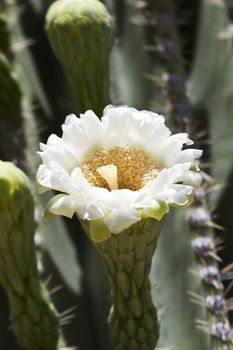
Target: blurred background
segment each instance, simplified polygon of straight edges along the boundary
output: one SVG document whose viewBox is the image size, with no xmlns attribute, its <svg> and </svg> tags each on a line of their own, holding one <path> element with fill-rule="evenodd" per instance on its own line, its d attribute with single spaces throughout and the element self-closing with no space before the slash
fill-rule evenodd
<svg viewBox="0 0 233 350">
<path fill-rule="evenodd" d="M 114 44 L 111 52 L 109 73 L 110 85 L 109 101 L 113 104 L 126 104 L 139 109 L 146 109 L 164 114 L 170 127 L 177 132 L 184 131 L 189 132 L 197 147 L 205 150 L 200 166 L 204 179 L 203 187 L 196 195 L 193 208 L 184 214 L 176 209 L 165 223 L 151 272 L 153 296 L 161 315 L 161 337 L 159 347 L 164 348 L 197 350 L 224 349 L 217 343 L 213 344 L 208 334 L 195 330 L 196 319 L 201 319 L 208 324 L 214 317 L 201 307 L 190 302 L 189 290 L 204 298 L 210 292 L 198 275 L 189 271 L 198 271 L 204 263 L 195 257 L 190 242 L 198 234 L 205 234 L 223 239 L 222 248 L 218 253 L 222 261 L 213 262 L 221 271 L 233 261 L 233 224 L 232 217 L 233 203 L 233 25 L 233 1 L 229 0 L 133 0 L 106 0 L 104 4 L 114 19 Z M 107 323 L 107 317 L 111 303 L 109 288 L 100 257 L 83 232 L 75 218 L 71 220 L 59 218 L 44 222 L 41 218 L 42 207 L 47 200 L 46 194 L 39 198 L 35 188 L 35 176 L 39 162 L 37 154 L 39 142 L 45 142 L 51 133 L 61 136 L 61 126 L 67 114 L 84 112 L 82 105 L 72 89 L 64 67 L 56 57 L 45 30 L 45 17 L 52 0 L 1 0 L 0 5 L 0 15 L 9 35 L 6 45 L 0 28 L 0 44 L 1 54 L 6 56 L 19 86 L 20 106 L 5 116 L 0 107 L 0 159 L 14 162 L 30 176 L 35 197 L 37 229 L 36 241 L 41 279 L 47 282 L 53 300 L 60 314 L 64 334 L 69 346 L 77 346 L 82 350 L 107 350 L 112 348 Z M 7 298 L 4 291 L 0 288 L 0 343 L 2 349 L 13 350 L 20 349 L 11 330 Z M 231 267 L 221 274 L 226 292 L 221 291 L 226 299 L 230 300 L 233 295 L 231 287 Z M 231 310 L 226 309 L 222 319 L 232 319 Z M 8 94 L 12 107 L 15 102 L 13 95 Z M 88 81 L 95 86 L 95 77 L 90 76 Z M 90 58 L 95 62 L 99 60 L 97 48 L 95 57 Z M 83 68 L 78 61 L 76 70 Z M 90 100 L 90 109 L 94 109 Z"/>
</svg>

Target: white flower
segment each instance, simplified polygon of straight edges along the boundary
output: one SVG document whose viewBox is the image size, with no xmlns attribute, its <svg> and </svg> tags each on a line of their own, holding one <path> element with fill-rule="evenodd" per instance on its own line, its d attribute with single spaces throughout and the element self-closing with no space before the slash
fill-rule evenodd
<svg viewBox="0 0 233 350">
<path fill-rule="evenodd" d="M 197 172 L 198 168 L 194 161 L 201 156 L 202 151 L 194 149 L 188 149 L 182 150 L 184 144 L 191 146 L 192 142 L 185 133 L 171 135 L 170 131 L 164 124 L 164 117 L 148 111 L 141 111 L 125 106 L 116 107 L 107 106 L 104 111 L 104 115 L 100 121 L 92 111 L 88 111 L 78 118 L 74 115 L 68 115 L 62 128 L 64 133 L 61 138 L 51 134 L 46 144 L 41 144 L 39 153 L 43 164 L 38 168 L 37 180 L 41 187 L 42 191 L 53 189 L 62 193 L 52 198 L 47 206 L 46 213 L 71 217 L 75 213 L 83 220 L 89 220 L 91 230 L 105 232 L 103 239 L 108 237 L 110 233 L 119 233 L 143 218 L 150 217 L 160 220 L 169 210 L 169 206 L 185 206 L 190 203 L 193 186 L 198 187 L 201 182 L 201 177 Z"/>
</svg>

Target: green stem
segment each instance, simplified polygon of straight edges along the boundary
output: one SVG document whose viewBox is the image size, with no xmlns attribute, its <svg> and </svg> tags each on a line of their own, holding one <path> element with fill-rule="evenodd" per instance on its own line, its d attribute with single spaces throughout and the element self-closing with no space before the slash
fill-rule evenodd
<svg viewBox="0 0 233 350">
<path fill-rule="evenodd" d="M 152 219 L 147 219 L 135 224 L 120 234 L 112 234 L 110 238 L 102 243 L 94 243 L 102 256 L 106 267 L 109 282 L 112 292 L 112 308 L 109 319 L 109 322 L 114 343 L 117 350 L 151 350 L 155 348 L 159 334 L 159 326 L 157 316 L 157 312 L 151 297 L 149 275 L 153 255 L 156 248 L 160 230 L 160 222 Z"/>
</svg>

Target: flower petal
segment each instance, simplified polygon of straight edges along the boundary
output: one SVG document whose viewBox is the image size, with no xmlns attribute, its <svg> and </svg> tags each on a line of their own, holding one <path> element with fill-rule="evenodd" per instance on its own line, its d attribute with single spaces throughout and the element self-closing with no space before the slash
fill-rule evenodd
<svg viewBox="0 0 233 350">
<path fill-rule="evenodd" d="M 95 220 L 103 218 L 105 214 L 105 212 L 101 205 L 98 203 L 91 203 L 89 198 L 89 200 L 85 202 L 87 203 L 82 203 L 77 206 L 76 209 L 76 210 L 78 214 L 82 220 Z"/>
<path fill-rule="evenodd" d="M 88 111 L 81 115 L 80 117 L 82 126 L 88 138 L 89 144 L 89 146 L 102 144 L 102 140 L 104 135 L 104 130 L 103 125 L 99 119 L 95 114 L 93 111 L 89 110 Z"/>
<path fill-rule="evenodd" d="M 184 206 L 188 203 L 190 202 L 191 198 L 190 196 L 193 190 L 192 186 L 190 186 L 179 184 L 172 184 L 168 186 L 167 186 L 163 193 L 162 192 L 162 196 L 166 198 L 167 203 L 171 205 Z"/>
<path fill-rule="evenodd" d="M 163 166 L 165 167 L 169 167 L 175 164 L 176 160 L 176 158 L 179 154 L 181 151 L 184 144 L 190 145 L 193 142 L 187 137 L 189 136 L 185 133 L 180 133 L 171 136 L 165 140 L 165 142 L 161 145 L 159 153 L 159 157 L 162 161 Z"/>
<path fill-rule="evenodd" d="M 44 211 L 44 217 L 49 218 L 53 216 L 61 215 L 65 216 L 69 218 L 72 218 L 76 209 L 76 205 L 77 205 L 75 198 L 70 195 L 60 194 L 55 196 L 48 202 Z"/>
<path fill-rule="evenodd" d="M 89 142 L 88 137 L 85 131 L 82 126 L 80 119 L 78 118 L 73 114 L 67 116 L 65 122 L 62 126 L 63 133 L 62 138 L 65 144 L 69 145 L 70 148 L 75 152 L 76 156 L 79 161 L 80 162 L 85 154 L 89 148 Z"/>
<path fill-rule="evenodd" d="M 49 188 L 65 193 L 73 193 L 74 190 L 71 182 L 69 174 L 65 171 L 65 169 L 56 162 L 52 161 L 51 161 L 46 165 L 40 165 L 37 175 L 37 180 L 41 186 L 46 187 L 44 188 Z"/>
<path fill-rule="evenodd" d="M 175 163 L 187 163 L 189 162 L 194 163 L 195 159 L 196 159 L 200 158 L 203 152 L 202 150 L 194 149 L 185 149 L 187 150 L 183 150 L 179 153 L 177 155 L 175 158 Z"/>
<path fill-rule="evenodd" d="M 115 233 L 119 233 L 123 231 L 129 227 L 133 224 L 139 221 L 140 221 L 140 217 L 139 213 L 135 210 L 131 208 L 120 208 L 116 210 L 113 210 L 104 220 L 110 231 L 110 232 Z"/>
<path fill-rule="evenodd" d="M 164 169 L 162 169 L 158 175 L 150 184 L 146 190 L 148 192 L 150 192 L 153 198 L 158 194 L 162 192 L 167 185 L 181 181 L 182 181 L 182 177 L 185 172 L 190 169 L 191 165 L 191 163 L 185 163 L 183 164 L 177 164 L 170 168 Z"/>
<path fill-rule="evenodd" d="M 104 111 L 104 115 L 102 119 L 106 134 L 107 137 L 103 141 L 103 147 L 109 147 L 114 145 L 123 146 L 130 146 L 144 149 L 146 151 L 153 154 L 155 149 L 156 151 L 159 146 L 170 134 L 170 130 L 164 125 L 164 117 L 155 113 L 144 111 L 137 111 L 136 109 L 125 106 L 115 107 L 111 106 L 107 106 Z M 154 136 L 156 133 L 156 139 Z"/>
<path fill-rule="evenodd" d="M 46 164 L 52 160 L 58 163 L 65 169 L 69 172 L 76 165 L 78 161 L 77 157 L 73 154 L 71 150 L 63 141 L 63 140 L 55 135 L 51 135 L 48 139 L 48 140 L 46 145 L 42 143 L 40 145 L 41 152 L 38 152 L 42 160 L 43 164 Z"/>
</svg>

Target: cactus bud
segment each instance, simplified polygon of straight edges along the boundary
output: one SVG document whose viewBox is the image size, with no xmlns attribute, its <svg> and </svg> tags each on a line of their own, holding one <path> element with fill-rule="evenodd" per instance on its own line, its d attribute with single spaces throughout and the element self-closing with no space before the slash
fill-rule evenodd
<svg viewBox="0 0 233 350">
<path fill-rule="evenodd" d="M 5 290 L 9 301 L 11 319 L 14 332 L 21 347 L 26 350 L 56 350 L 58 338 L 58 316 L 50 300 L 48 293 L 45 288 L 40 282 L 38 278 L 35 249 L 33 240 L 35 228 L 33 199 L 30 190 L 29 182 L 25 174 L 14 165 L 12 163 L 0 161 L 0 220 L 1 224 L 0 231 L 0 283 Z"/>
<path fill-rule="evenodd" d="M 113 41 L 113 23 L 111 17 L 102 3 L 96 0 L 58 0 L 52 4 L 48 11 L 46 18 L 46 29 L 50 43 L 55 54 L 65 70 L 71 83 L 79 111 L 83 112 L 88 109 L 93 109 L 98 115 L 109 102 L 109 56 Z"/>
</svg>

